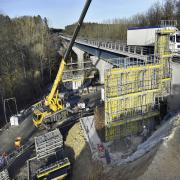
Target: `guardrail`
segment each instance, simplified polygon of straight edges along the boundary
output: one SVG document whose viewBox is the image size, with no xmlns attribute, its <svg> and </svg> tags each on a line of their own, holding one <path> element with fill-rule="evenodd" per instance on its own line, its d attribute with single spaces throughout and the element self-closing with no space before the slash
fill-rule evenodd
<svg viewBox="0 0 180 180">
<path fill-rule="evenodd" d="M 149 55 L 154 53 L 153 49 L 148 47 L 132 46 L 128 46 L 127 44 L 123 44 L 118 42 L 112 42 L 102 41 L 86 40 L 81 40 L 83 39 L 79 40 L 79 39 L 75 42 L 80 43 L 81 43 L 93 46 L 100 48 L 111 50 L 114 50 L 120 52 L 135 54 L 142 55 Z"/>
<path fill-rule="evenodd" d="M 125 43 L 117 41 L 113 42 L 114 41 L 102 40 L 93 40 L 80 38 L 76 40 L 76 43 L 88 45 L 107 50 L 113 50 L 118 52 L 122 52 L 132 54 L 140 55 L 144 56 L 146 55 L 150 55 L 154 54 L 154 52 L 153 48 L 148 47 L 134 46 L 129 46 Z M 65 39 L 70 40 L 71 38 L 69 35 L 68 37 L 60 36 Z"/>
</svg>

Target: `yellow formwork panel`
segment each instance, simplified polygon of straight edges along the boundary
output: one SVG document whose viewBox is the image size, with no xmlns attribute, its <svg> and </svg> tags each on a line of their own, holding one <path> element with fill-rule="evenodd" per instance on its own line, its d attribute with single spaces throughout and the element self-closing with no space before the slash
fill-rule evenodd
<svg viewBox="0 0 180 180">
<path fill-rule="evenodd" d="M 118 68 L 114 68 L 106 71 L 105 76 L 105 124 L 106 140 L 111 140 L 118 136 L 125 136 L 131 134 L 136 133 L 140 131 L 142 127 L 142 122 L 151 120 L 155 117 L 159 115 L 159 109 L 158 111 L 159 104 L 157 104 L 156 99 L 159 97 L 164 97 L 170 93 L 171 70 L 170 63 L 170 59 L 172 55 L 169 51 L 169 35 L 175 31 L 166 29 L 157 32 L 155 48 L 155 53 L 154 58 L 158 58 L 153 63 L 144 65 L 135 65 L 130 67 Z"/>
<path fill-rule="evenodd" d="M 172 54 L 169 50 L 169 38 L 170 34 L 175 32 L 175 30 L 169 29 L 162 29 L 157 32 L 155 48 L 155 56 L 158 56 L 159 58 L 159 64 L 161 65 L 160 72 L 162 77 L 161 82 L 161 92 L 162 96 L 167 96 L 170 92 L 171 85 L 170 81 L 171 83 L 172 70 L 170 64 L 171 64 L 170 62 L 172 55 Z"/>
<path fill-rule="evenodd" d="M 116 121 L 122 121 L 126 120 L 130 118 L 134 118 L 138 116 L 141 116 L 147 113 L 155 111 L 154 110 L 155 98 L 159 96 L 159 92 L 150 92 L 148 93 L 143 93 L 139 95 L 135 96 L 131 96 L 126 98 L 116 99 L 109 100 L 109 99 L 105 101 L 105 119 L 106 117 L 105 124 L 107 125 Z"/>
<path fill-rule="evenodd" d="M 108 71 L 105 75 L 105 93 L 108 98 L 116 97 L 124 95 L 129 94 L 140 92 L 148 90 L 157 89 L 159 88 L 159 79 L 162 79 L 160 72 L 160 65 L 148 65 L 148 67 L 144 66 L 139 67 L 122 68 L 121 69 L 115 68 Z"/>
<path fill-rule="evenodd" d="M 151 118 L 145 119 L 145 118 L 140 121 L 130 121 L 129 123 L 125 123 L 120 125 L 108 127 L 105 128 L 105 132 L 106 140 L 109 141 L 116 139 L 116 138 L 119 139 L 122 137 L 124 137 L 130 135 L 135 135 L 142 132 L 143 125 L 149 126 L 149 125 L 153 123 L 154 119 L 152 116 Z"/>
</svg>

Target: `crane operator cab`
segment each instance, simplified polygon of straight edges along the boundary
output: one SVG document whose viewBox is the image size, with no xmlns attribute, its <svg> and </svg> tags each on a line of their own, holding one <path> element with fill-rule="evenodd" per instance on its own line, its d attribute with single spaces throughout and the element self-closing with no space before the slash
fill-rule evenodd
<svg viewBox="0 0 180 180">
<path fill-rule="evenodd" d="M 43 120 L 46 116 L 51 114 L 51 112 L 46 111 L 42 110 L 42 112 L 39 107 L 38 109 L 34 110 L 33 117 L 33 122 L 36 127 L 38 127 L 40 124 L 41 126 L 41 124 Z"/>
<path fill-rule="evenodd" d="M 179 56 L 180 56 L 180 31 L 175 31 L 177 32 L 173 33 L 170 35 L 169 48 L 171 51 L 172 52 Z"/>
<path fill-rule="evenodd" d="M 39 101 L 41 102 L 35 104 L 34 106 L 33 115 L 32 120 L 33 118 L 33 122 L 36 127 L 40 127 L 42 125 L 46 125 L 61 119 L 66 118 L 67 115 L 66 108 L 64 108 L 64 101 L 59 95 L 58 91 L 57 91 L 55 96 L 51 99 L 50 103 L 46 106 L 47 100 L 46 100 L 48 97 L 43 101 Z"/>
<path fill-rule="evenodd" d="M 43 121 L 45 125 L 47 123 L 52 123 L 50 122 L 52 121 L 48 120 L 52 118 L 48 118 L 54 113 L 57 114 L 59 112 L 63 109 L 65 110 L 64 107 L 64 103 L 63 99 L 60 99 L 59 96 L 56 96 L 56 97 L 52 99 L 51 104 L 50 102 L 49 106 L 45 106 L 44 104 L 39 105 L 41 106 L 36 106 L 33 112 L 33 122 L 36 127 L 39 127 L 42 123 Z"/>
</svg>

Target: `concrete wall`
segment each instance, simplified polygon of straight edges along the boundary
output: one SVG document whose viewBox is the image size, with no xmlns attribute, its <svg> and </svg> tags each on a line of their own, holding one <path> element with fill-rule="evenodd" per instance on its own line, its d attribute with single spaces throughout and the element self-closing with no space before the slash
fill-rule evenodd
<svg viewBox="0 0 180 180">
<path fill-rule="evenodd" d="M 171 112 L 179 111 L 180 109 L 180 60 L 179 62 L 175 61 L 177 62 L 171 62 L 172 70 L 172 96 L 168 97 L 168 111 Z"/>
<path fill-rule="evenodd" d="M 172 62 L 172 84 L 175 85 L 180 85 L 180 62 Z"/>
</svg>

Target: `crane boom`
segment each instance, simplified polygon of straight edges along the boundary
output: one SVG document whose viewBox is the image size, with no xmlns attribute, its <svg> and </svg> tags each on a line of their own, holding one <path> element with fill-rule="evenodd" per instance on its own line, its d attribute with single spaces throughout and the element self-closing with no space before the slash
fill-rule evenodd
<svg viewBox="0 0 180 180">
<path fill-rule="evenodd" d="M 77 23 L 76 29 L 74 31 L 72 38 L 66 51 L 63 58 L 62 58 L 58 72 L 50 93 L 49 94 L 46 98 L 45 103 L 46 106 L 50 104 L 56 92 L 58 86 L 62 78 L 63 73 L 65 64 L 69 55 L 70 55 L 73 45 L 78 34 L 82 25 L 84 18 L 90 5 L 92 0 L 86 0 L 86 2 L 82 12 L 79 19 Z"/>
<path fill-rule="evenodd" d="M 85 16 L 90 5 L 92 0 L 86 0 L 83 10 L 78 21 L 71 40 L 67 49 L 61 61 L 58 72 L 57 74 L 51 90 L 49 94 L 45 99 L 45 101 L 41 101 L 35 105 L 35 107 L 33 111 L 33 122 L 36 127 L 40 126 L 45 123 L 47 122 L 48 123 L 47 117 L 56 117 L 51 119 L 56 119 L 57 121 L 57 117 L 59 119 L 62 119 L 58 117 L 61 115 L 64 117 L 64 115 L 62 115 L 66 113 L 66 109 L 64 112 L 64 105 L 63 100 L 59 97 L 58 90 L 57 91 L 58 86 L 61 81 L 64 69 L 67 59 L 71 53 L 72 47 L 79 32 L 83 22 Z"/>
</svg>

